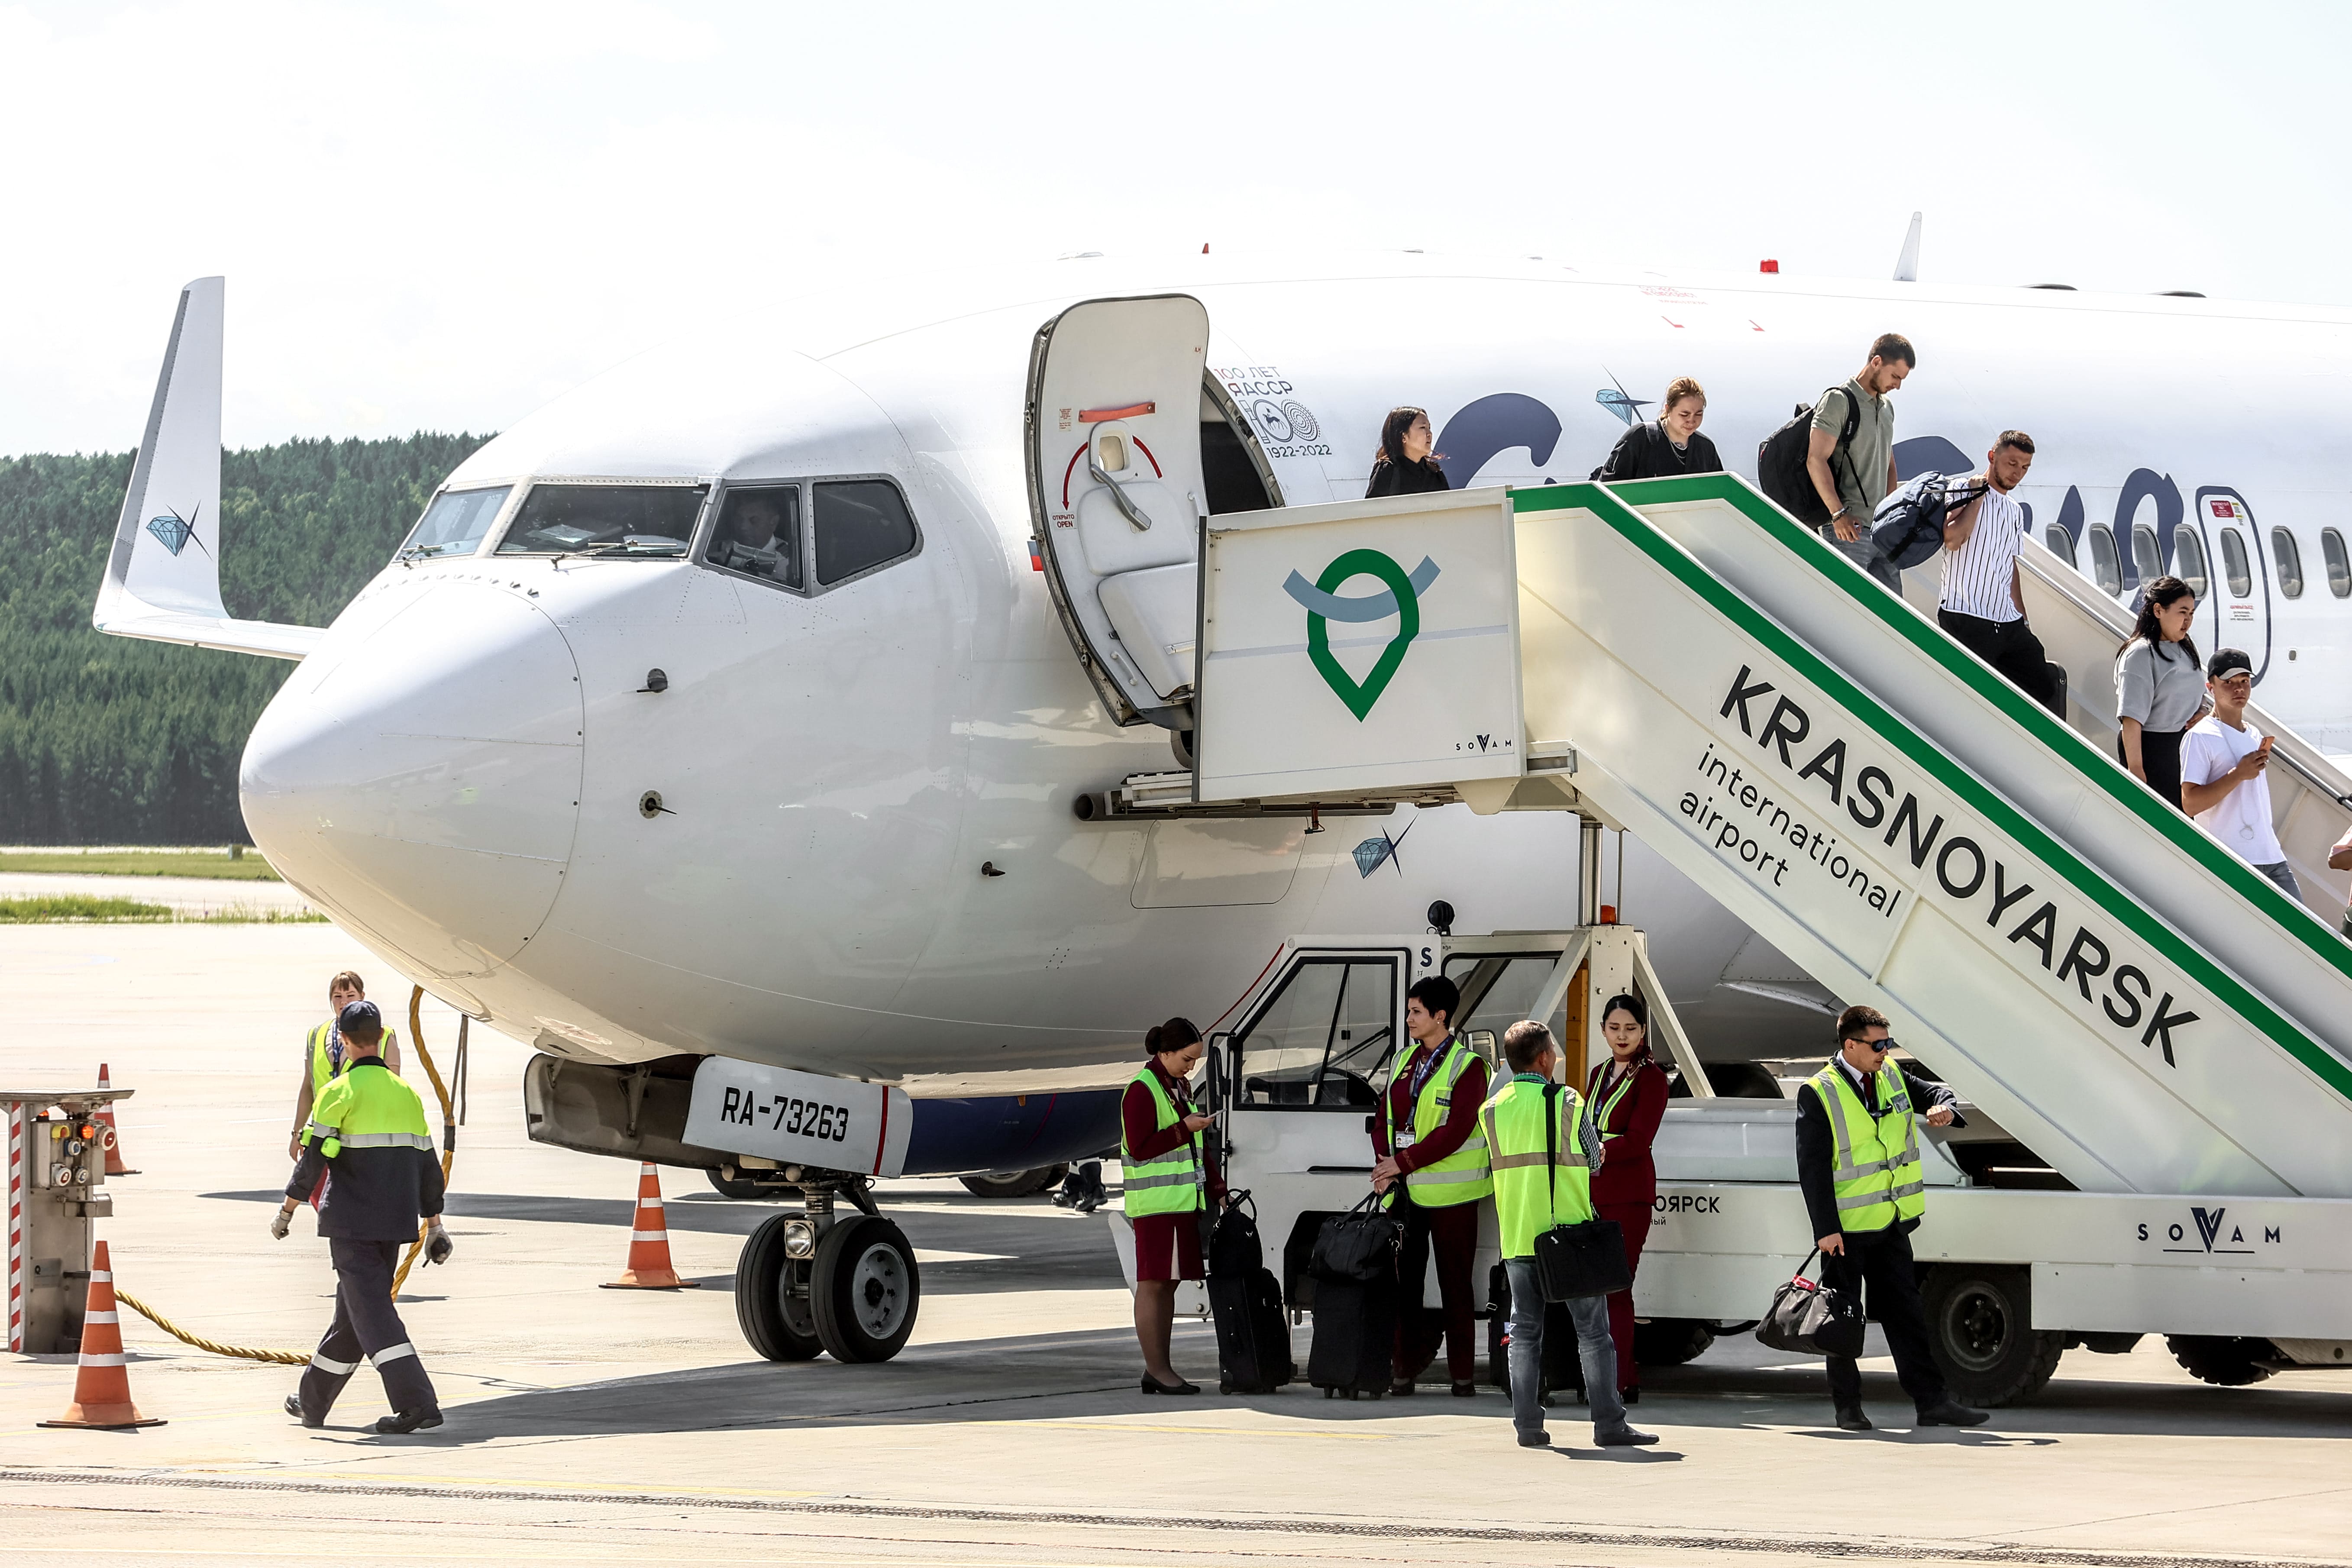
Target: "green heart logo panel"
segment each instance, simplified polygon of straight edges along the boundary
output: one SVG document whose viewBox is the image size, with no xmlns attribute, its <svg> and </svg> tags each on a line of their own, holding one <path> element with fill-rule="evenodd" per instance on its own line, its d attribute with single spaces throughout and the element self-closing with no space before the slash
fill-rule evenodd
<svg viewBox="0 0 2352 1568">
<path fill-rule="evenodd" d="M 1400 627 L 1360 685 L 1350 677 L 1330 650 L 1328 616 L 1310 607 L 1307 618 L 1307 650 L 1315 668 L 1360 722 L 1366 718 L 1393 678 L 1421 626 L 1415 585 L 1401 564 L 1381 551 L 1363 547 L 1344 552 L 1327 566 L 1314 585 L 1319 595 L 1328 595 L 1351 577 L 1369 574 L 1381 580 L 1393 598 Z"/>
</svg>

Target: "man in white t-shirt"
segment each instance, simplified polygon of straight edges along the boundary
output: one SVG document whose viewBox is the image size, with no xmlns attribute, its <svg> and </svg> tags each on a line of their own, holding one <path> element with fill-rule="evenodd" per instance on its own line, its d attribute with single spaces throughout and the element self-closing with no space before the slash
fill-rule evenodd
<svg viewBox="0 0 2352 1568">
<path fill-rule="evenodd" d="M 2299 885 L 2274 833 L 2272 804 L 2265 775 L 2273 742 L 2246 722 L 2245 711 L 2253 679 L 2248 656 L 2240 649 L 2217 649 L 2209 662 L 2209 687 L 2214 710 L 2183 735 L 2180 763 L 2183 806 L 2210 834 L 2300 901 Z"/>
<path fill-rule="evenodd" d="M 2063 718 L 2063 702 L 2042 646 L 2025 619 L 2017 562 L 2024 542 L 2025 512 L 2012 494 L 2032 467 L 2035 445 L 2024 432 L 2007 429 L 1997 439 L 1982 473 L 1960 480 L 1958 489 L 1983 487 L 1980 494 L 1947 518 L 1937 621 L 1945 630 L 2029 696 Z"/>
</svg>

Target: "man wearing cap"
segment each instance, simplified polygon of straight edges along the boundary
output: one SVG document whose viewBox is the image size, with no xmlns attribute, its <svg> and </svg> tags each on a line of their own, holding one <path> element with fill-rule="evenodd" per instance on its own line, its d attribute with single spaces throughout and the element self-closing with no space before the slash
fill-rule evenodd
<svg viewBox="0 0 2352 1568">
<path fill-rule="evenodd" d="M 1925 1196 L 1914 1106 L 1926 1104 L 1925 1120 L 1936 1127 L 1957 1124 L 1956 1098 L 1948 1087 L 1919 1077 L 1889 1057 L 1895 1047 L 1885 1016 L 1872 1007 L 1848 1007 L 1837 1020 L 1838 1053 L 1799 1089 L 1795 1135 L 1799 1183 L 1822 1258 L 1823 1282 L 1852 1293 L 1858 1304 L 1866 1284 L 1868 1312 L 1884 1329 L 1901 1387 L 1916 1405 L 1917 1426 L 1979 1426 L 1989 1414 L 1954 1402 L 1935 1363 L 1909 1237 L 1924 1213 Z M 1861 1406 L 1861 1378 L 1854 1358 L 1831 1355 L 1826 1365 L 1838 1427 L 1850 1432 L 1873 1429 Z"/>
<path fill-rule="evenodd" d="M 2246 721 L 2245 710 L 2251 698 L 2252 673 L 2247 654 L 2235 648 L 2221 648 L 2212 655 L 2207 666 L 2212 712 L 2184 734 L 2180 760 L 2183 806 L 2210 835 L 2299 901 L 2300 887 L 2275 834 L 2266 773 L 2273 741 Z"/>
<path fill-rule="evenodd" d="M 286 1409 L 309 1427 L 320 1427 L 363 1355 L 377 1368 L 394 1412 L 374 1423 L 378 1433 L 401 1434 L 442 1425 L 437 1400 L 391 1298 L 401 1247 L 416 1239 L 420 1217 L 427 1227 L 426 1263 L 446 1263 L 455 1248 L 442 1226 L 443 1177 L 421 1102 L 413 1088 L 385 1068 L 380 1051 L 385 1031 L 377 1006 L 362 999 L 343 1007 L 336 1025 L 349 1058 L 347 1068 L 319 1091 L 281 1209 L 270 1224 L 272 1236 L 283 1240 L 295 1212 L 326 1175 L 328 1184 L 319 1208 L 319 1233 L 329 1239 L 338 1282 L 335 1315 Z"/>
</svg>

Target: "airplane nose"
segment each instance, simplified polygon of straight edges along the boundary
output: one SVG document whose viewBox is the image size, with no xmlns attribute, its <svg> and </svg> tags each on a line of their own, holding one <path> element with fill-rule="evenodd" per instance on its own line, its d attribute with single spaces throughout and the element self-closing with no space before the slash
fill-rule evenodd
<svg viewBox="0 0 2352 1568">
<path fill-rule="evenodd" d="M 516 956 L 543 922 L 560 889 L 578 816 L 584 725 L 579 670 L 562 633 L 540 609 L 501 584 L 445 580 L 388 584 L 352 605 L 269 704 L 247 744 L 240 776 L 241 806 L 256 845 L 282 874 L 335 915 L 426 969 L 452 977 L 482 974 Z"/>
</svg>

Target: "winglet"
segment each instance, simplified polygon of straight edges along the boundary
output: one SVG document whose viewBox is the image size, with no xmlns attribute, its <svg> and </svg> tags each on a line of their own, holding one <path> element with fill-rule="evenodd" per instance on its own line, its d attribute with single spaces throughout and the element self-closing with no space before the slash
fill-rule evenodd
<svg viewBox="0 0 2352 1568">
<path fill-rule="evenodd" d="M 299 660 L 324 636 L 322 628 L 232 619 L 222 605 L 219 585 L 221 405 L 225 279 L 209 276 L 184 287 L 91 620 L 100 632 Z"/>
<path fill-rule="evenodd" d="M 1916 282 L 1917 277 L 1923 214 L 1915 210 L 1895 271 L 1894 281 Z"/>
</svg>

